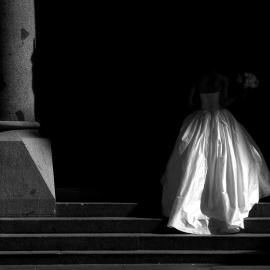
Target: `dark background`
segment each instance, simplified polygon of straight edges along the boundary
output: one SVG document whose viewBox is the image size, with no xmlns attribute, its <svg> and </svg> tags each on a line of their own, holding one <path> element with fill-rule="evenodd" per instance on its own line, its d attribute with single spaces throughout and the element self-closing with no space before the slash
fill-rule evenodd
<svg viewBox="0 0 270 270">
<path fill-rule="evenodd" d="M 176 139 L 183 120 L 189 112 L 186 105 L 188 92 L 196 74 L 200 69 L 211 66 L 223 70 L 233 83 L 239 72 L 245 71 L 254 72 L 260 80 L 260 87 L 250 92 L 248 96 L 228 108 L 246 128 L 260 147 L 268 163 L 270 162 L 270 147 L 268 125 L 269 105 L 268 94 L 269 84 L 267 64 L 269 58 L 263 47 L 268 45 L 258 39 L 260 29 L 252 25 L 235 26 L 227 30 L 228 24 L 216 27 L 213 22 L 210 27 L 202 26 L 200 21 L 194 21 L 192 17 L 184 18 L 178 14 L 172 14 L 173 8 L 169 9 L 141 6 L 107 6 L 95 7 L 67 0 L 68 1 L 36 1 L 36 48 L 33 56 L 34 86 L 36 101 L 36 116 L 41 125 L 43 134 L 51 139 L 54 160 L 55 182 L 57 188 L 78 188 L 85 191 L 93 200 L 136 201 L 145 200 L 160 201 L 161 187 L 159 182 Z M 231 83 L 231 91 L 237 91 L 236 85 Z M 256 32 L 256 39 L 251 37 Z"/>
</svg>

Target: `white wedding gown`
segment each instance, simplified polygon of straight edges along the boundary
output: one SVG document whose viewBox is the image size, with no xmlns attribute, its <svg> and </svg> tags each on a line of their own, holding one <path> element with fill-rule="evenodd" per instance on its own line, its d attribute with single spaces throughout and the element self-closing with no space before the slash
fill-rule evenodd
<svg viewBox="0 0 270 270">
<path fill-rule="evenodd" d="M 261 152 L 243 126 L 239 124 L 229 111 L 225 109 L 217 109 L 211 110 L 203 109 L 188 116 L 183 124 L 172 154 L 167 165 L 166 171 L 161 181 L 163 187 L 162 200 L 162 213 L 169 218 L 167 226 L 189 233 L 198 234 L 210 234 L 218 232 L 222 228 L 233 226 L 244 228 L 243 219 L 247 217 L 254 204 L 258 202 L 260 198 L 270 195 L 270 177 L 268 169 Z M 219 92 L 207 95 L 218 96 Z"/>
</svg>

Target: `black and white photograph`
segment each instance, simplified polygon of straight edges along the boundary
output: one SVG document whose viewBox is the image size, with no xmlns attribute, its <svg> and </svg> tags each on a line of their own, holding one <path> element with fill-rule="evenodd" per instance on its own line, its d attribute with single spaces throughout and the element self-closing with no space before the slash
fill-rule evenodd
<svg viewBox="0 0 270 270">
<path fill-rule="evenodd" d="M 199 269 L 208 270 L 270 269 L 270 131 L 269 127 L 270 107 L 270 62 L 266 23 L 263 15 L 253 6 L 234 7 L 227 13 L 228 6 L 214 4 L 211 13 L 206 4 L 195 5 L 189 8 L 181 4 L 116 2 L 17 0 L 0 0 L 0 270 L 15 269 L 43 270 L 48 269 L 181 270 Z"/>
</svg>

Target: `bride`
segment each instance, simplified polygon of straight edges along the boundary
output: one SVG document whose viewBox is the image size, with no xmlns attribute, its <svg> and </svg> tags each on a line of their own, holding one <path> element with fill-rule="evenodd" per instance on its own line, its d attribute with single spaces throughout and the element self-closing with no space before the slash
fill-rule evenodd
<svg viewBox="0 0 270 270">
<path fill-rule="evenodd" d="M 163 188 L 162 195 L 162 209 L 163 215 L 169 218 L 167 226 L 187 233 L 200 234 L 235 233 L 239 232 L 240 228 L 244 228 L 244 218 L 248 217 L 249 212 L 254 204 L 258 203 L 259 199 L 270 195 L 270 174 L 261 152 L 245 129 L 225 107 L 230 101 L 227 96 L 228 84 L 228 79 L 217 72 L 212 71 L 203 75 L 195 85 L 193 99 L 198 93 L 201 103 L 201 109 L 193 113 L 186 118 L 182 126 L 173 151 L 169 160 L 161 183 Z"/>
</svg>

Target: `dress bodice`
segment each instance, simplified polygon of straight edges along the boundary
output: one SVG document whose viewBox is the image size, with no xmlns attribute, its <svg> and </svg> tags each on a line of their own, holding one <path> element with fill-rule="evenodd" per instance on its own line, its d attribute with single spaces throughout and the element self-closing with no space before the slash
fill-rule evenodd
<svg viewBox="0 0 270 270">
<path fill-rule="evenodd" d="M 214 92 L 210 93 L 200 93 L 201 105 L 202 109 L 209 110 L 216 110 L 220 108 L 219 98 L 220 94 L 220 92 Z"/>
</svg>

